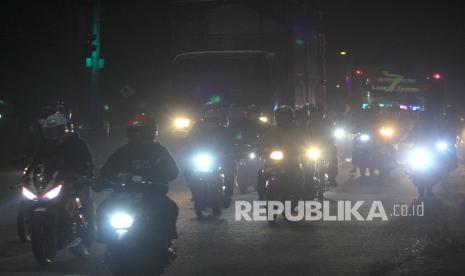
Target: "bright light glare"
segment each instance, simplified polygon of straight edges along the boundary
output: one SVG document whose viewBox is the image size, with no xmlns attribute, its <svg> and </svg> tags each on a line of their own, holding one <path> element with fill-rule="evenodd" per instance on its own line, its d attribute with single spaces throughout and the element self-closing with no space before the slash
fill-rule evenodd
<svg viewBox="0 0 465 276">
<path fill-rule="evenodd" d="M 409 157 L 409 162 L 413 169 L 420 170 L 426 169 L 427 168 L 431 166 L 432 160 L 431 154 L 425 149 L 421 148 L 419 148 L 413 150 Z"/>
<path fill-rule="evenodd" d="M 380 134 L 383 136 L 388 137 L 392 137 L 394 134 L 394 129 L 391 127 L 382 127 L 380 130 Z"/>
<path fill-rule="evenodd" d="M 253 160 L 254 159 L 256 158 L 256 154 L 254 152 L 250 152 L 252 153 L 249 153 L 249 159 Z"/>
<path fill-rule="evenodd" d="M 370 140 L 370 136 L 366 134 L 362 134 L 360 135 L 360 139 L 362 142 L 366 142 Z"/>
<path fill-rule="evenodd" d="M 24 187 L 22 187 L 22 192 L 23 196 L 30 200 L 36 200 L 37 198 L 37 196 L 26 188 Z"/>
<path fill-rule="evenodd" d="M 272 151 L 270 155 L 270 158 L 273 160 L 282 160 L 284 156 L 283 152 L 281 151 Z"/>
<path fill-rule="evenodd" d="M 176 118 L 174 123 L 176 128 L 182 129 L 187 128 L 190 126 L 190 119 L 186 118 Z"/>
<path fill-rule="evenodd" d="M 321 155 L 321 151 L 317 148 L 315 147 L 310 148 L 307 152 L 307 156 L 311 159 L 313 160 L 317 160 L 319 159 Z"/>
<path fill-rule="evenodd" d="M 201 153 L 203 154 L 198 154 L 198 155 L 194 157 L 194 163 L 196 171 L 203 172 L 208 172 L 212 170 L 213 162 L 214 164 L 213 156 L 209 154 L 205 153 Z"/>
<path fill-rule="evenodd" d="M 336 139 L 340 139 L 344 138 L 345 134 L 346 136 L 345 130 L 341 128 L 337 128 L 334 132 L 334 137 L 335 135 Z"/>
<path fill-rule="evenodd" d="M 268 122 L 268 117 L 264 116 L 260 116 L 259 119 L 261 122 L 266 123 Z"/>
<path fill-rule="evenodd" d="M 448 144 L 446 142 L 442 141 L 438 142 L 435 145 L 435 147 L 438 151 L 443 152 L 447 150 L 448 148 Z"/>
<path fill-rule="evenodd" d="M 113 228 L 120 229 L 128 228 L 132 226 L 133 222 L 133 218 L 131 215 L 124 213 L 120 213 L 118 214 L 114 214 L 110 219 L 110 223 Z"/>
<path fill-rule="evenodd" d="M 62 186 L 61 184 L 59 185 L 46 193 L 43 197 L 43 198 L 48 199 L 52 199 L 58 196 L 61 190 Z"/>
</svg>

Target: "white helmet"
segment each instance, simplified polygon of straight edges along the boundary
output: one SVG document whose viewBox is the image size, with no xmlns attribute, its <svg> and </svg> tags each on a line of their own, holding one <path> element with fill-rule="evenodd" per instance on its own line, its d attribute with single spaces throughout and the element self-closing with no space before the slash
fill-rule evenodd
<svg viewBox="0 0 465 276">
<path fill-rule="evenodd" d="M 57 140 L 64 136 L 68 131 L 67 127 L 68 121 L 66 117 L 61 113 L 60 112 L 56 112 L 45 119 L 42 125 L 43 130 L 45 138 L 52 140 Z"/>
</svg>

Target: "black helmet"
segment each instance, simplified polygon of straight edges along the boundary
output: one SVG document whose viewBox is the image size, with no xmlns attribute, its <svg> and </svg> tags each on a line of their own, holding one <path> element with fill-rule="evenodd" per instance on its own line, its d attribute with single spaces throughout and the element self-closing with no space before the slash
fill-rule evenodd
<svg viewBox="0 0 465 276">
<path fill-rule="evenodd" d="M 294 115 L 294 111 L 291 106 L 283 105 L 278 107 L 275 111 L 274 117 L 276 125 L 279 126 L 288 126 L 294 123 L 294 119 L 295 119 Z"/>
<path fill-rule="evenodd" d="M 129 120 L 127 125 L 126 132 L 127 138 L 130 143 L 137 143 L 156 140 L 155 139 L 158 133 L 157 125 L 155 121 L 145 113 L 139 113 Z"/>
<path fill-rule="evenodd" d="M 66 116 L 59 112 L 55 112 L 43 120 L 42 127 L 45 139 L 52 141 L 57 141 L 61 139 L 63 137 L 69 132 L 68 125 L 68 121 L 66 117 Z"/>
<path fill-rule="evenodd" d="M 246 113 L 247 119 L 252 120 L 258 120 L 261 114 L 261 111 L 259 107 L 255 105 L 249 105 L 247 109 L 247 115 Z"/>
</svg>

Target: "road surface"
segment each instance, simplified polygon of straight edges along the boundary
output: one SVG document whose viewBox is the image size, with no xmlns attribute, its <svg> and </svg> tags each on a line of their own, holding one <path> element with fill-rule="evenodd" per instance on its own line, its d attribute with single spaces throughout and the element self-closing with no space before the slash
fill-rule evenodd
<svg viewBox="0 0 465 276">
<path fill-rule="evenodd" d="M 365 275 L 376 274 L 393 261 L 420 249 L 427 241 L 427 233 L 447 222 L 447 209 L 465 197 L 461 184 L 465 173 L 462 167 L 457 169 L 451 177 L 449 185 L 445 188 L 438 188 L 436 192 L 437 196 L 425 201 L 425 216 L 415 216 L 397 217 L 393 215 L 393 204 L 411 204 L 416 196 L 413 186 L 401 168 L 395 170 L 388 179 L 381 180 L 376 177 L 359 178 L 348 173 L 349 165 L 341 164 L 340 174 L 338 178 L 339 186 L 326 194 L 326 198 L 335 206 L 335 200 L 347 200 L 352 201 L 363 200 L 368 203 L 374 200 L 381 200 L 388 216 L 388 221 L 325 221 L 289 223 L 281 219 L 276 226 L 271 227 L 265 222 L 235 221 L 234 204 L 224 212 L 220 219 L 209 218 L 202 220 L 196 220 L 189 192 L 182 178 L 178 178 L 171 186 L 170 195 L 180 207 L 178 226 L 179 238 L 176 242 L 179 256 L 173 266 L 169 267 L 164 275 L 297 275 Z M 94 245 L 92 258 L 84 261 L 74 259 L 67 251 L 60 251 L 56 264 L 43 268 L 35 263 L 28 244 L 23 244 L 17 239 L 15 221 L 19 191 L 11 190 L 7 188 L 18 181 L 20 171 L 3 171 L 0 176 L 0 275 L 110 275 L 103 263 L 104 246 Z M 255 192 L 242 195 L 235 195 L 234 200 L 254 201 L 257 197 Z M 370 205 L 362 205 L 361 213 L 366 214 Z"/>
</svg>

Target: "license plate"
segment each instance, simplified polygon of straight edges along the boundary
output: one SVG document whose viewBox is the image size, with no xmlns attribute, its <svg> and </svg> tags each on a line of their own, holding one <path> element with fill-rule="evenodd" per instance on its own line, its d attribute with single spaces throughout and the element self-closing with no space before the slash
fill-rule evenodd
<svg viewBox="0 0 465 276">
<path fill-rule="evenodd" d="M 39 207 L 33 210 L 35 212 L 45 212 L 47 210 L 46 207 Z"/>
</svg>

